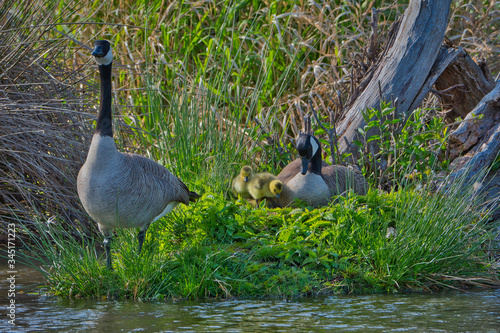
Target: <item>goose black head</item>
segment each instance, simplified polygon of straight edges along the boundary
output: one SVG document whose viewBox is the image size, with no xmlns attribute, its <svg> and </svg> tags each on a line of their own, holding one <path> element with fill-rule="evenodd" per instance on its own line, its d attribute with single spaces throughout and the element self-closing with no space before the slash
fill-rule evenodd
<svg viewBox="0 0 500 333">
<path fill-rule="evenodd" d="M 108 41 L 104 40 L 97 40 L 94 45 L 94 49 L 92 53 L 92 54 L 95 58 L 96 62 L 101 66 L 103 65 L 107 65 L 111 64 L 113 60 L 113 56 L 110 43 Z"/>
<path fill-rule="evenodd" d="M 310 161 L 316 154 L 320 153 L 319 149 L 320 145 L 318 139 L 311 135 L 303 133 L 300 133 L 297 142 L 297 150 L 302 161 L 302 165 L 301 174 L 304 175 L 307 173 L 308 167 Z"/>
</svg>

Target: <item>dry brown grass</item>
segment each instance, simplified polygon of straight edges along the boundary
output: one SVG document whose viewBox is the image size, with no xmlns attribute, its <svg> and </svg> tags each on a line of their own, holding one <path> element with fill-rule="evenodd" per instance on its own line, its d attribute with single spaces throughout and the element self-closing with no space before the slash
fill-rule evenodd
<svg viewBox="0 0 500 333">
<path fill-rule="evenodd" d="M 0 219 L 3 224 L 19 222 L 27 226 L 38 221 L 47 219 L 53 216 L 60 217 L 66 221 L 88 227 L 87 218 L 77 199 L 75 182 L 77 173 L 86 156 L 87 147 L 92 133 L 91 110 L 89 102 L 94 88 L 88 86 L 84 78 L 76 71 L 65 66 L 65 59 L 60 57 L 61 51 L 66 45 L 63 40 L 50 40 L 43 42 L 41 37 L 48 28 L 18 29 L 20 24 L 7 11 L 0 18 L 0 104 Z M 36 8 L 24 8 L 27 14 L 31 14 Z"/>
<path fill-rule="evenodd" d="M 383 49 L 391 25 L 395 18 L 401 16 L 406 8 L 408 1 L 381 1 L 382 5 L 375 7 L 373 1 L 362 10 L 358 2 L 353 1 L 341 7 L 333 8 L 330 12 L 324 8 L 329 4 L 324 2 L 320 7 L 312 6 L 305 8 L 302 17 L 297 21 L 308 22 L 312 29 L 319 29 L 316 33 L 323 36 L 315 46 L 322 55 L 316 60 L 307 65 L 301 76 L 301 87 L 309 87 L 300 94 L 282 99 L 282 104 L 288 104 L 287 112 L 299 119 L 303 118 L 303 112 L 308 110 L 308 102 L 312 100 L 316 109 L 328 120 L 328 109 L 334 110 L 338 120 L 354 98 L 364 75 L 368 70 L 372 62 L 368 58 L 367 49 L 371 32 L 370 20 L 372 7 L 380 10 L 378 18 L 378 47 Z M 485 59 L 494 77 L 500 74 L 500 36 L 498 32 L 500 25 L 500 1 L 472 0 L 474 1 L 454 1 L 451 6 L 449 24 L 446 35 L 455 46 L 464 48 L 474 59 Z M 339 20 L 350 21 L 356 29 L 348 33 L 338 34 L 334 28 Z M 424 103 L 425 107 L 439 109 L 441 105 L 439 99 L 430 94 Z"/>
<path fill-rule="evenodd" d="M 365 51 L 371 34 L 370 20 L 372 7 L 380 10 L 378 24 L 379 46 L 383 48 L 389 28 L 396 18 L 401 16 L 406 8 L 408 1 L 381 0 L 377 1 L 324 1 L 302 2 L 298 5 L 290 6 L 285 2 L 263 1 L 261 10 L 253 10 L 249 4 L 240 14 L 239 21 L 241 31 L 246 32 L 252 20 L 268 21 L 266 12 L 272 3 L 276 5 L 278 14 L 262 28 L 283 31 L 282 41 L 292 55 L 298 48 L 305 47 L 314 55 L 296 67 L 297 73 L 281 97 L 264 102 L 259 115 L 260 122 L 274 131 L 287 133 L 286 138 L 292 141 L 301 126 L 300 122 L 312 99 L 317 110 L 327 119 L 329 107 L 340 117 L 356 94 L 357 88 L 370 65 Z M 137 10 L 135 3 L 120 0 L 113 2 L 103 2 L 97 10 L 84 2 L 67 19 L 72 22 L 88 16 L 94 21 L 107 23 L 68 26 L 69 32 L 80 40 L 90 40 L 96 36 L 114 41 L 117 63 L 123 64 L 121 72 L 128 70 L 126 76 L 115 80 L 119 99 L 130 106 L 128 113 L 141 115 L 142 111 L 133 105 L 142 105 L 142 110 L 148 107 L 133 94 L 145 86 L 139 69 L 147 65 L 153 74 L 159 77 L 166 74 L 156 70 L 155 64 L 165 60 L 171 64 L 179 62 L 177 53 L 182 53 L 181 46 L 175 43 L 174 34 L 187 35 L 200 24 L 203 37 L 212 33 L 210 26 L 224 11 L 223 1 L 201 1 L 189 3 L 178 1 L 164 1 L 157 9 L 150 11 L 154 2 Z M 500 73 L 498 28 L 500 1 L 471 0 L 452 2 L 450 23 L 446 36 L 456 45 L 465 48 L 474 58 L 486 58 L 494 76 Z M 178 79 L 182 85 L 197 86 L 192 80 L 196 73 L 195 65 L 190 57 Z M 267 49 L 267 42 L 250 30 L 249 37 L 263 50 Z M 424 106 L 440 108 L 439 100 L 431 96 Z M 243 91 L 252 92 L 256 87 L 242 85 Z M 216 60 L 211 71 L 218 71 Z M 82 61 L 81 57 L 75 53 L 75 60 Z M 188 6 L 192 9 L 186 12 L 181 9 Z M 140 26 L 146 26 L 151 30 L 141 30 Z M 242 53 L 247 51 L 243 46 Z"/>
<path fill-rule="evenodd" d="M 463 48 L 475 59 L 486 59 L 489 67 L 495 78 L 500 73 L 500 1 L 495 0 L 483 1 L 476 0 L 471 1 L 459 0 L 452 3 L 451 20 L 446 35 L 454 44 Z"/>
<path fill-rule="evenodd" d="M 29 227 L 34 223 L 57 221 L 72 224 L 83 234 L 89 235 L 98 230 L 80 204 L 76 190 L 76 176 L 85 159 L 92 134 L 98 103 L 98 86 L 89 82 L 88 75 L 97 72 L 96 68 L 89 65 L 88 47 L 80 43 L 76 45 L 53 24 L 59 20 L 68 21 L 82 3 L 75 1 L 61 10 L 54 10 L 58 4 L 39 1 L 9 1 L 0 2 L 0 224 L 17 223 Z M 115 124 L 119 133 L 117 138 L 121 146 L 127 146 L 129 138 L 134 138 L 134 132 L 118 118 Z M 7 228 L 3 228 L 0 237 L 4 237 Z M 115 104 L 116 114 L 120 112 Z"/>
</svg>

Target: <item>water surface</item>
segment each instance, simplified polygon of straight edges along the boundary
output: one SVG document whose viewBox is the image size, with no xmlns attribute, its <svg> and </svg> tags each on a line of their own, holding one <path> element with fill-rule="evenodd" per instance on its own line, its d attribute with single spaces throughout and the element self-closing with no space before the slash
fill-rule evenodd
<svg viewBox="0 0 500 333">
<path fill-rule="evenodd" d="M 500 332 L 500 290 L 476 290 L 467 292 L 445 292 L 434 294 L 412 294 L 337 296 L 310 298 L 290 301 L 282 300 L 251 300 L 158 302 L 71 300 L 26 293 L 16 295 L 16 329 L 9 325 L 4 311 L 0 323 L 0 332 L 172 332 L 396 332 Z M 32 269 L 24 267 L 18 271 L 17 290 L 25 290 L 35 282 L 41 281 L 42 276 Z M 0 286 L 4 292 L 8 288 L 7 270 L 2 267 Z M 3 292 L 0 306 L 5 310 L 8 303 L 7 294 Z"/>
</svg>

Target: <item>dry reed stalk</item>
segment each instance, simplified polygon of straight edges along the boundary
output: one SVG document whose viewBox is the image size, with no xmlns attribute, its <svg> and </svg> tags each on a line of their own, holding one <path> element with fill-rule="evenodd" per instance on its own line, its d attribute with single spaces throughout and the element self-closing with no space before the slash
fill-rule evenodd
<svg viewBox="0 0 500 333">
<path fill-rule="evenodd" d="M 13 223 L 29 227 L 34 223 L 40 223 L 54 216 L 64 222 L 75 225 L 85 232 L 95 228 L 81 207 L 76 192 L 76 175 L 85 158 L 92 131 L 92 111 L 90 101 L 93 101 L 95 88 L 88 85 L 80 72 L 65 65 L 67 59 L 61 58 L 62 50 L 68 47 L 66 40 L 42 39 L 49 26 L 32 27 L 44 23 L 44 19 L 36 14 L 38 6 L 22 3 L 15 6 L 9 2 L 0 5 L 0 125 L 0 220 L 2 224 Z M 31 28 L 23 29 L 27 22 L 21 17 L 30 17 Z M 3 228 L 0 237 L 5 237 L 7 228 Z"/>
</svg>

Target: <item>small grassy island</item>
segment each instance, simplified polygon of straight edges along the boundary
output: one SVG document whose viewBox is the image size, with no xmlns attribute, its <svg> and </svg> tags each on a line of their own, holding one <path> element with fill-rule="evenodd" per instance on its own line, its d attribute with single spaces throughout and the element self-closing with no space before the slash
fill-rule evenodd
<svg viewBox="0 0 500 333">
<path fill-rule="evenodd" d="M 343 293 L 430 292 L 444 288 L 499 287 L 498 196 L 491 197 L 485 175 L 498 173 L 500 166 L 497 118 L 477 106 L 494 106 L 493 91 L 499 93 L 498 20 L 498 1 L 360 1 L 167 1 L 38 1 L 0 3 L 2 15 L 0 60 L 2 87 L 0 102 L 0 211 L 2 222 L 16 230 L 19 259 L 43 271 L 48 292 L 64 297 L 162 300 L 245 297 L 275 297 L 286 298 Z M 201 195 L 196 202 L 180 206 L 149 226 L 140 255 L 138 249 L 137 229 L 116 229 L 111 243 L 112 269 L 107 269 L 102 236 L 78 198 L 76 181 L 78 172 L 86 160 L 99 108 L 99 72 L 91 55 L 94 40 L 107 40 L 113 49 L 113 72 L 107 80 L 108 93 L 112 89 L 112 117 L 105 118 L 120 152 L 137 153 L 160 164 L 185 183 L 190 190 Z M 320 161 L 358 172 L 370 184 L 366 195 L 347 194 L 334 197 L 329 204 L 314 208 L 297 199 L 290 208 L 270 208 L 268 198 L 254 205 L 231 194 L 231 183 L 244 165 L 275 177 L 297 157 L 296 139 L 305 127 L 320 140 Z M 486 150 L 490 153 L 481 168 L 467 164 Z M 424 27 L 422 34 L 398 40 L 401 35 Z M 418 38 L 429 32 L 432 43 L 422 43 Z M 412 56 L 416 54 L 429 57 L 429 62 Z M 405 48 L 392 46 L 404 39 Z M 390 74 L 402 81 L 387 81 Z M 473 133 L 461 141 L 460 133 Z M 455 132 L 470 123 L 468 131 Z M 423 17 L 427 24 L 413 24 Z M 426 6 L 439 7 L 440 11 L 428 10 Z"/>
<path fill-rule="evenodd" d="M 42 226 L 41 236 L 33 245 L 49 258 L 48 265 L 44 265 L 50 288 L 55 294 L 67 297 L 103 297 L 155 299 L 250 297 L 292 297 L 321 294 L 414 291 L 431 291 L 446 287 L 454 288 L 469 285 L 487 286 L 497 284 L 487 249 L 494 234 L 488 232 L 485 217 L 474 211 L 474 204 L 457 195 L 452 197 L 411 189 L 390 193 L 383 193 L 372 190 L 365 196 L 340 197 L 337 203 L 317 209 L 305 206 L 299 208 L 271 209 L 262 207 L 255 209 L 243 200 L 228 201 L 220 194 L 206 194 L 196 203 L 176 211 L 152 225 L 145 242 L 143 252 L 138 257 L 136 231 L 119 230 L 114 245 L 114 271 L 106 270 L 103 253 L 97 251 L 101 244 L 100 239 L 93 238 L 78 242 L 71 235 L 76 230 L 67 230 L 55 224 Z"/>
</svg>

